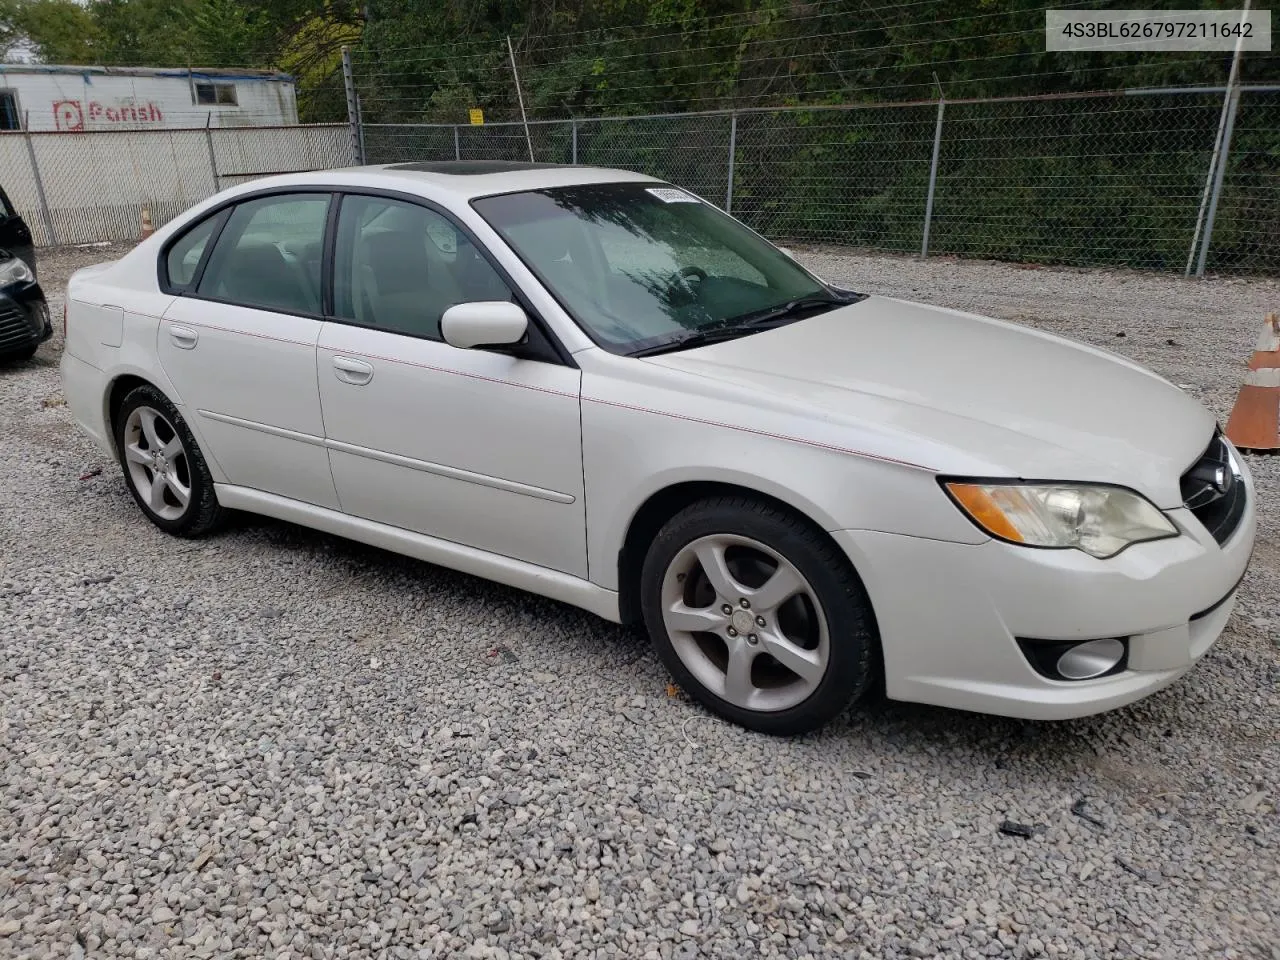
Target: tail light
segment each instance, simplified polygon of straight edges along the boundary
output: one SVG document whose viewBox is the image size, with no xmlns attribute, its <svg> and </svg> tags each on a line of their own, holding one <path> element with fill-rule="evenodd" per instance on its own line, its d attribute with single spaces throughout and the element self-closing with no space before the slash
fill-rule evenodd
<svg viewBox="0 0 1280 960">
<path fill-rule="evenodd" d="M 64 297 L 62 322 L 63 330 L 63 339 L 65 343 L 67 335 L 67 328 L 68 306 Z"/>
</svg>

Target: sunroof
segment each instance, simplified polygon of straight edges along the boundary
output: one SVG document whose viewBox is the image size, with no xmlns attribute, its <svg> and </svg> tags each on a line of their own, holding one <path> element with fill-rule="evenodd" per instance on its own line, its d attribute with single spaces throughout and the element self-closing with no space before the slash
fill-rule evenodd
<svg viewBox="0 0 1280 960">
<path fill-rule="evenodd" d="M 389 169 L 457 175 L 478 175 L 553 168 L 566 165 L 558 164 L 494 160 L 482 161 L 434 161 L 414 162 L 391 165 Z"/>
</svg>

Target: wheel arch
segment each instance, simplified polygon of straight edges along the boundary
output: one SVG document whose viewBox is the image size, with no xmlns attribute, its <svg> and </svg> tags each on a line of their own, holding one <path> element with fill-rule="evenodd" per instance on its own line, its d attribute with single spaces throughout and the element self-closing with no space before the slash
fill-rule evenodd
<svg viewBox="0 0 1280 960">
<path fill-rule="evenodd" d="M 686 480 L 670 484 L 650 494 L 634 512 L 628 524 L 617 554 L 618 575 L 619 616 L 623 624 L 633 625 L 641 622 L 639 589 L 641 569 L 649 546 L 663 525 L 687 506 L 700 500 L 720 496 L 743 496 L 758 500 L 799 516 L 825 537 L 830 539 L 826 528 L 811 511 L 777 496 L 745 484 L 724 480 Z M 858 573 L 848 555 L 832 540 L 832 544 Z"/>
<path fill-rule="evenodd" d="M 116 417 L 125 399 L 131 391 L 141 386 L 148 386 L 162 394 L 168 401 L 181 410 L 183 405 L 175 387 L 162 375 L 158 377 L 129 364 L 113 372 L 102 397 L 104 419 L 107 437 L 113 452 L 117 454 L 115 432 Z M 187 417 L 188 425 L 196 436 L 204 456 L 209 459 L 203 439 Z"/>
<path fill-rule="evenodd" d="M 155 378 L 147 376 L 144 372 L 126 368 L 116 373 L 109 382 L 103 398 L 105 420 L 108 438 L 114 450 L 116 445 L 115 436 L 116 417 L 126 397 L 137 387 L 148 386 L 164 395 L 174 406 L 180 406 L 180 401 L 175 397 L 174 392 L 163 383 L 158 383 Z"/>
</svg>

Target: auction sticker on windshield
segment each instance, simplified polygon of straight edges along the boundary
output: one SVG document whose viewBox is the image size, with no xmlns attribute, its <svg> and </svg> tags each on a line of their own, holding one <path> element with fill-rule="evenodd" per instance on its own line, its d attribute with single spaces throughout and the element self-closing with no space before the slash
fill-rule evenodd
<svg viewBox="0 0 1280 960">
<path fill-rule="evenodd" d="M 678 203 L 682 202 L 695 203 L 701 202 L 699 199 L 678 189 L 670 188 L 649 188 L 645 191 L 666 203 Z"/>
</svg>

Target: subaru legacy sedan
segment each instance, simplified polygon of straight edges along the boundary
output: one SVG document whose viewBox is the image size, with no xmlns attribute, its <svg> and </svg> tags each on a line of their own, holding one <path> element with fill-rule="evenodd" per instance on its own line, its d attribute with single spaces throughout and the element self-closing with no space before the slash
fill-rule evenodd
<svg viewBox="0 0 1280 960">
<path fill-rule="evenodd" d="M 1256 524 L 1251 474 L 1205 408 L 1153 373 L 1110 353 L 1003 322 L 834 286 L 708 202 L 672 184 L 620 170 L 496 162 L 403 164 L 273 177 L 226 190 L 163 227 L 118 261 L 81 270 L 70 279 L 62 378 L 77 423 L 115 459 L 140 510 L 163 532 L 190 538 L 211 532 L 227 510 L 259 512 L 572 603 L 611 621 L 642 625 L 678 684 L 712 711 L 752 729 L 784 735 L 818 728 L 874 688 L 898 699 L 1026 718 L 1070 718 L 1122 706 L 1168 685 L 1192 667 L 1224 629 L 1251 552 Z"/>
</svg>

